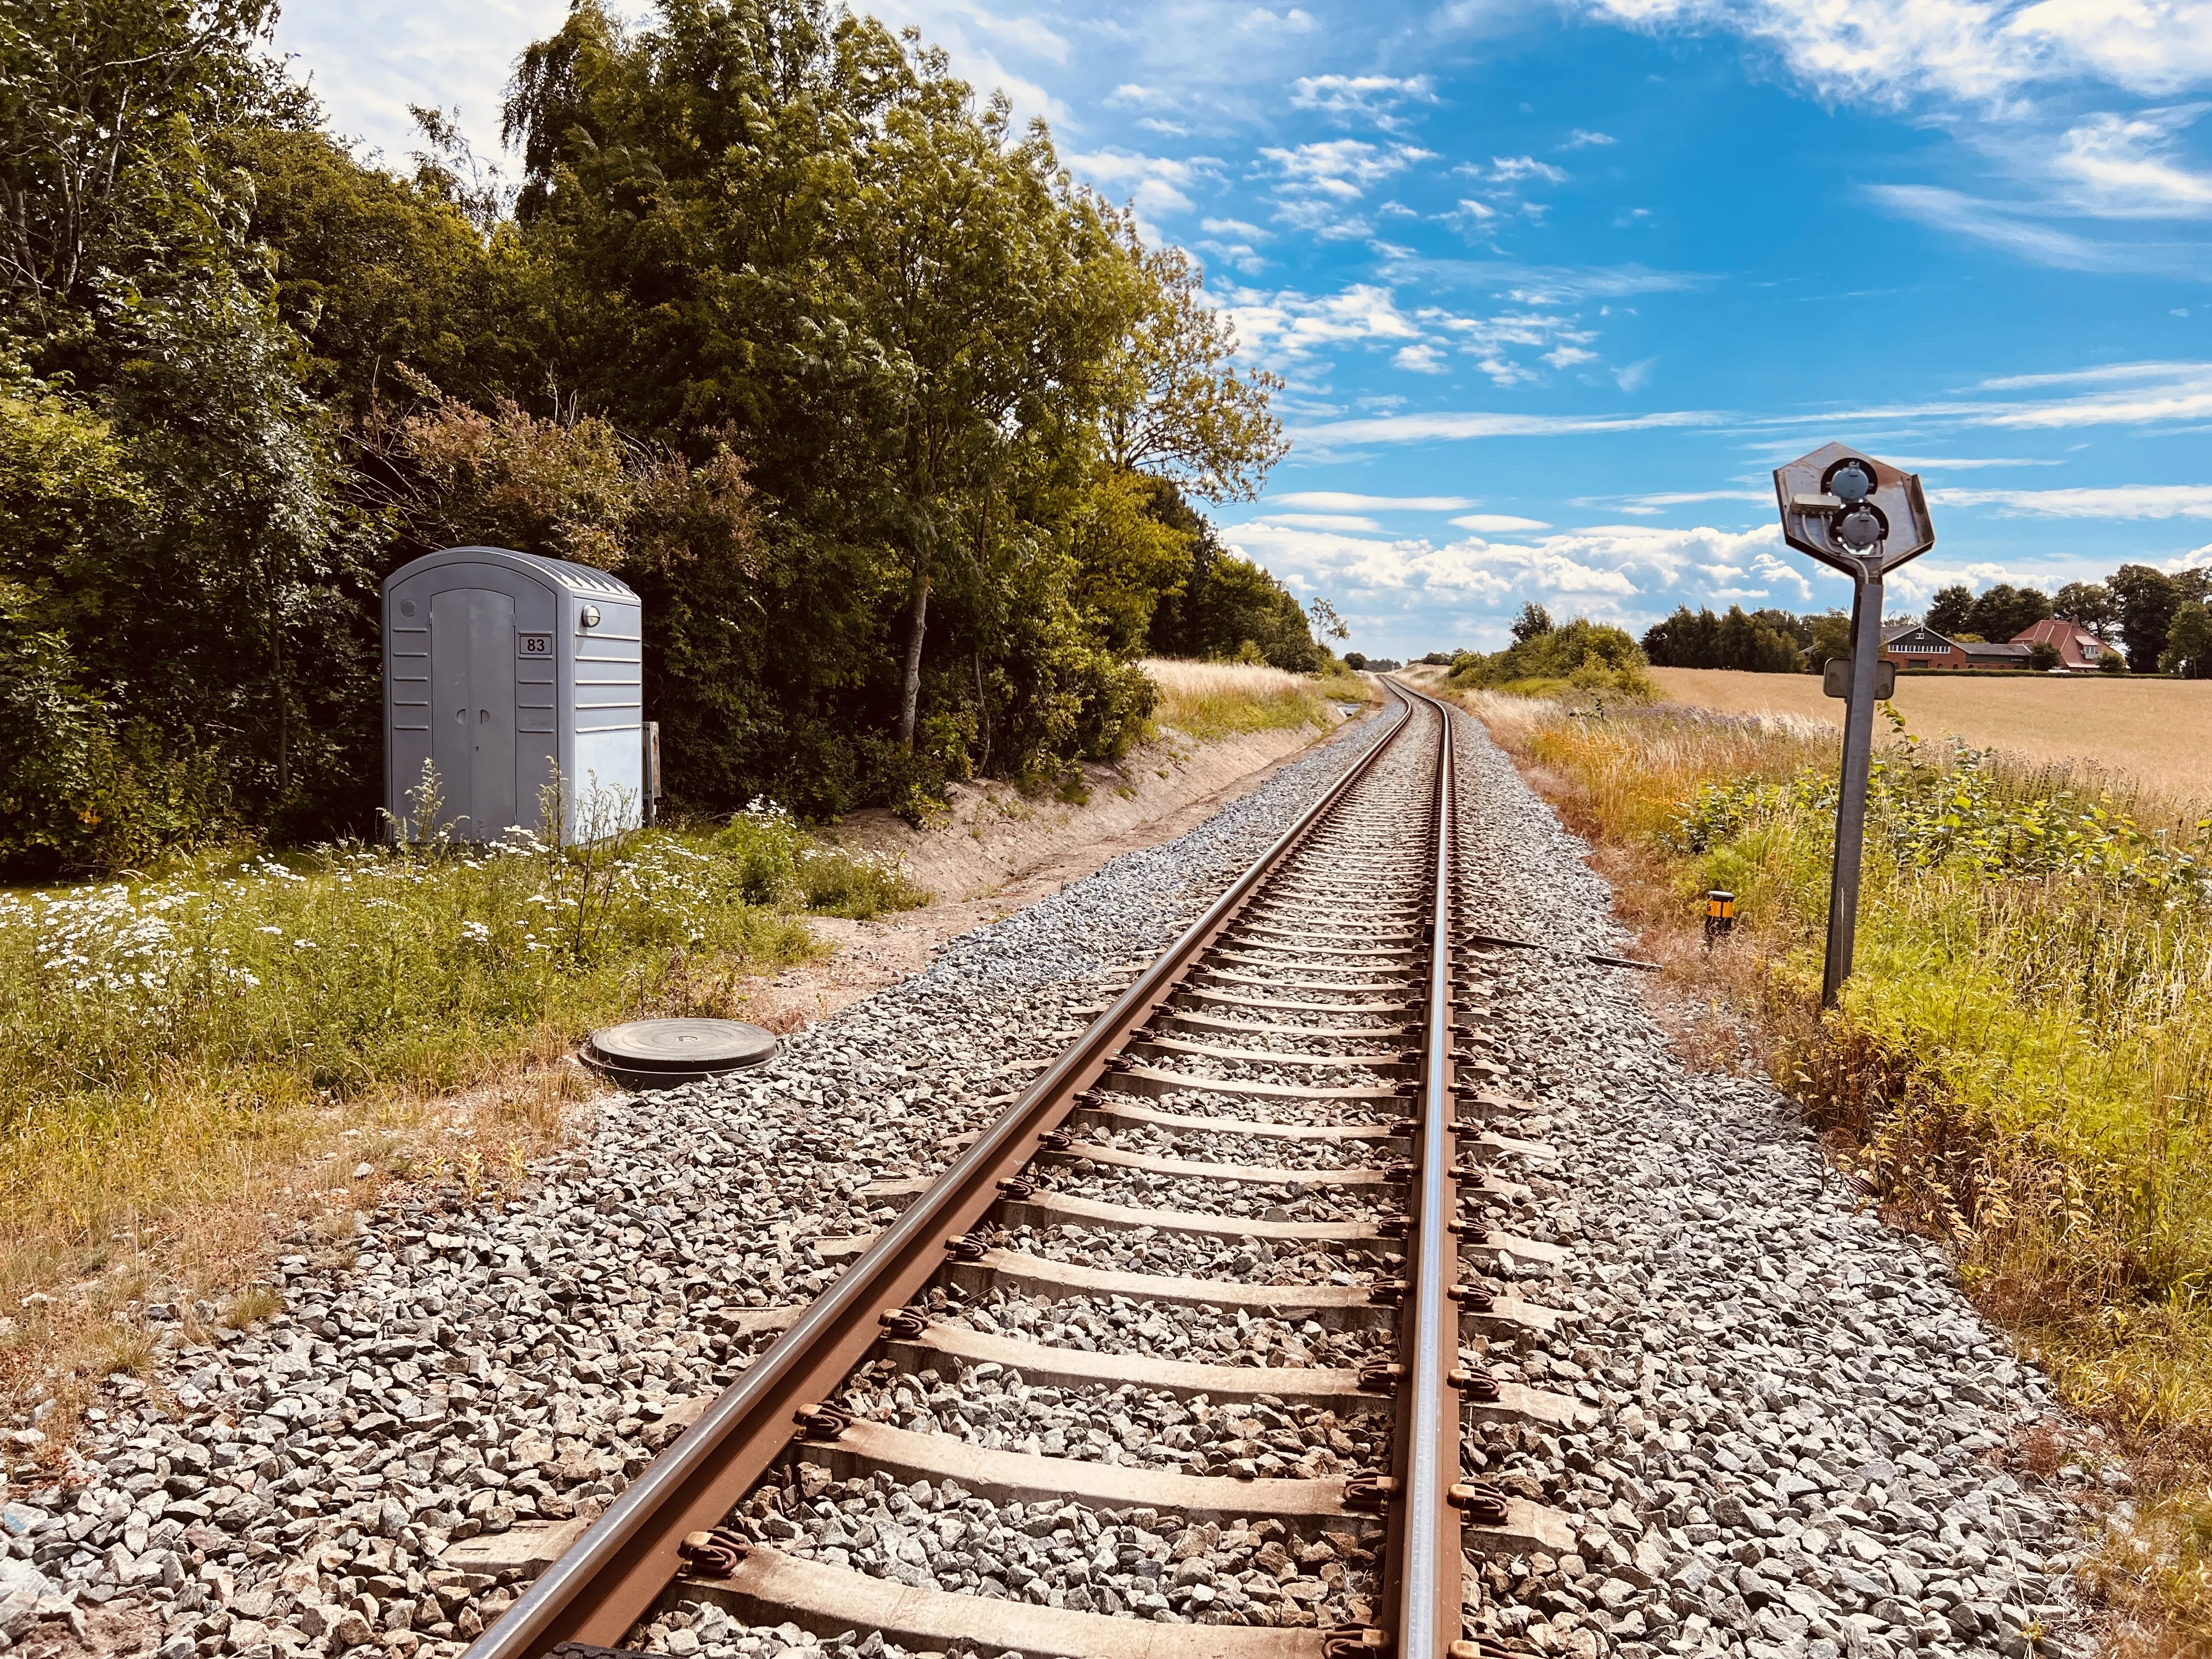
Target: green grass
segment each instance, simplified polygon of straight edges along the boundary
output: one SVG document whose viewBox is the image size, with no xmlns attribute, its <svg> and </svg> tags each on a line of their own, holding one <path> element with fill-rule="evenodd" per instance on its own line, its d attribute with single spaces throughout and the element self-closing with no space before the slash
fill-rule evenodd
<svg viewBox="0 0 2212 1659">
<path fill-rule="evenodd" d="M 359 1151 L 387 1146 L 410 1109 L 454 1091 L 513 1085 L 534 1065 L 539 1129 L 556 1128 L 565 1074 L 548 1066 L 592 1027 L 638 1015 L 742 1015 L 747 980 L 817 954 L 805 912 L 866 917 L 925 902 L 927 896 L 880 860 L 816 844 L 782 812 L 762 805 L 718 828 L 648 830 L 586 848 L 549 848 L 521 836 L 500 848 L 337 846 L 295 855 L 210 854 L 182 860 L 148 880 L 0 893 L 0 1305 L 15 1313 L 23 1296 L 145 1257 L 149 1241 L 201 1236 L 210 1260 L 239 1248 L 240 1227 L 209 1219 L 226 1205 L 274 1211 L 304 1158 L 337 1159 L 342 1134 L 368 1135 Z M 21 1365 L 52 1319 L 0 1328 L 0 1371 Z"/>
</svg>

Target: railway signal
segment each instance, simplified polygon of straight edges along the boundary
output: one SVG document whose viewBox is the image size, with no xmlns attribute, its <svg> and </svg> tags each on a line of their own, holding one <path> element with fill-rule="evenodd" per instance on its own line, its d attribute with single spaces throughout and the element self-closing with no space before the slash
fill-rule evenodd
<svg viewBox="0 0 2212 1659">
<path fill-rule="evenodd" d="M 1874 703 L 1879 700 L 1884 578 L 1888 572 L 1929 550 L 1936 538 L 1918 477 L 1832 442 L 1773 472 L 1784 539 L 1789 544 L 1850 577 L 1854 584 L 1852 646 L 1846 690 L 1844 733 L 1822 997 L 1823 1006 L 1832 1006 L 1852 967 L 1867 790 L 1870 770 Z"/>
</svg>

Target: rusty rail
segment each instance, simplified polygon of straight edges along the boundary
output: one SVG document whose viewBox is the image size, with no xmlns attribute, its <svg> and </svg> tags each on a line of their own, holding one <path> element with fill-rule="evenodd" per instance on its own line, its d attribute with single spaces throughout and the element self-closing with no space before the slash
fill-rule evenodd
<svg viewBox="0 0 2212 1659">
<path fill-rule="evenodd" d="M 945 1265 L 947 1249 L 1000 1199 L 1000 1184 L 1014 1177 L 1159 1001 L 1267 878 L 1409 729 L 1413 703 L 1399 687 L 1393 725 L 666 1452 L 663 1453 L 467 1653 L 465 1659 L 538 1659 L 562 1643 L 617 1644 L 684 1569 L 678 1547 L 688 1534 L 714 1528 L 799 1433 L 794 1418 L 800 1409 L 828 1399 L 883 1334 L 882 1327 Z M 1438 1141 L 1435 1125 L 1448 1119 L 1450 1096 L 1437 1092 L 1432 1068 L 1425 1146 Z M 1431 1068 L 1442 1042 L 1449 1084 L 1449 1019 L 1433 1017 L 1429 1030 Z M 1454 1407 L 1446 1483 L 1456 1474 L 1457 1416 Z M 1440 962 L 1449 946 L 1440 907 L 1435 939 Z M 1449 1550 L 1453 1605 L 1457 1598 L 1457 1547 Z M 1427 1230 L 1450 1252 L 1451 1236 L 1440 1227 Z M 1449 904 L 1449 890 L 1439 883 L 1438 906 Z"/>
</svg>

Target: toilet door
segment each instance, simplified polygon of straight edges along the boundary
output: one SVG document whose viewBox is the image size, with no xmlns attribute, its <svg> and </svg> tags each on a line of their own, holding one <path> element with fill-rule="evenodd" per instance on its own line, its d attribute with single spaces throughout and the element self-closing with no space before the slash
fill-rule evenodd
<svg viewBox="0 0 2212 1659">
<path fill-rule="evenodd" d="M 434 596 L 430 603 L 433 757 L 446 797 L 440 817 L 463 840 L 494 840 L 519 821 L 516 768 L 515 600 L 507 594 L 484 589 L 452 589 Z"/>
</svg>

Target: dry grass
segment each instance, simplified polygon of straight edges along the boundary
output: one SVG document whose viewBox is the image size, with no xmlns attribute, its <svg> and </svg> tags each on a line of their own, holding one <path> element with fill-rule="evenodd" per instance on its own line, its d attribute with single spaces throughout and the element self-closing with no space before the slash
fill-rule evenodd
<svg viewBox="0 0 2212 1659">
<path fill-rule="evenodd" d="M 1894 704 L 1913 729 L 1928 735 L 1957 733 L 1976 746 L 2009 750 L 2037 761 L 2071 763 L 2109 769 L 2139 785 L 2197 806 L 2212 799 L 2212 682 L 2120 677 L 1957 676 L 1929 673 L 1900 675 Z M 1713 670 L 1653 669 L 1650 675 L 1669 701 L 1728 714 L 1779 714 L 1833 726 L 1840 705 L 1823 696 L 1816 677 Z"/>
<path fill-rule="evenodd" d="M 1312 726 L 1326 728 L 1330 719 L 1315 677 L 1297 675 L 1266 665 L 1148 658 L 1140 665 L 1160 690 L 1153 720 L 1200 741 L 1214 741 L 1237 733 Z"/>
</svg>

